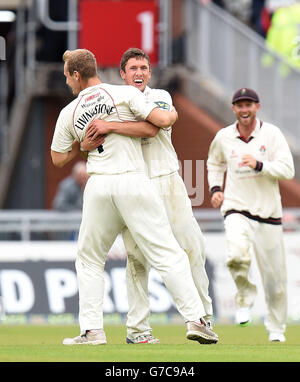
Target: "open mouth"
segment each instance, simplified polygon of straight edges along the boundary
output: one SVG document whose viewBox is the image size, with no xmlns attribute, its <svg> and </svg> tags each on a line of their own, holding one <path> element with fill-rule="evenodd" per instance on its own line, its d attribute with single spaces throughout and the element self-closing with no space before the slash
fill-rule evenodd
<svg viewBox="0 0 300 382">
<path fill-rule="evenodd" d="M 142 79 L 135 79 L 134 82 L 134 84 L 139 85 L 140 85 L 144 82 L 143 81 Z"/>
<path fill-rule="evenodd" d="M 250 118 L 250 114 L 245 114 L 247 115 L 241 115 L 240 118 L 242 119 L 246 119 Z"/>
</svg>

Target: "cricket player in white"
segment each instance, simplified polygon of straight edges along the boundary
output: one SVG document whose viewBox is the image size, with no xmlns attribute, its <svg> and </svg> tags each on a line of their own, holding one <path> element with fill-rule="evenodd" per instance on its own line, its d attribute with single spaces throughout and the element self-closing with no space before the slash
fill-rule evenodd
<svg viewBox="0 0 300 382">
<path fill-rule="evenodd" d="M 237 90 L 232 99 L 232 108 L 237 120 L 234 124 L 220 130 L 216 135 L 210 146 L 207 163 L 209 188 L 212 196 L 211 200 L 213 207 L 220 208 L 225 218 L 225 230 L 227 245 L 227 265 L 231 273 L 237 289 L 236 302 L 238 309 L 236 313 L 236 321 L 242 325 L 248 324 L 251 318 L 250 309 L 254 302 L 256 294 L 256 287 L 249 279 L 249 270 L 251 263 L 251 250 L 255 255 L 263 284 L 267 309 L 267 314 L 265 318 L 265 325 L 268 332 L 270 341 L 285 341 L 284 333 L 286 326 L 287 304 L 287 295 L 285 255 L 283 241 L 281 196 L 279 190 L 278 179 L 292 179 L 294 175 L 294 165 L 292 156 L 286 140 L 279 128 L 256 118 L 256 114 L 260 107 L 259 98 L 255 91 L 251 89 L 244 88 Z M 227 172 L 225 189 L 223 194 L 224 172 Z"/>
<path fill-rule="evenodd" d="M 127 226 L 148 261 L 158 270 L 178 309 L 187 323 L 187 338 L 203 343 L 216 343 L 218 339 L 216 334 L 210 330 L 202 319 L 206 313 L 193 281 L 189 265 L 184 252 L 180 247 L 173 235 L 160 198 L 145 173 L 140 139 L 127 137 L 111 133 L 99 148 L 88 154 L 87 163 L 87 170 L 90 176 L 84 192 L 82 220 L 79 233 L 76 264 L 79 292 L 79 312 L 80 336 L 63 340 L 65 345 L 98 344 L 106 344 L 103 322 L 104 267 L 107 254 L 120 231 Z M 166 112 L 159 109 L 155 104 L 147 103 L 142 94 L 132 86 L 117 86 L 101 83 L 97 73 L 97 63 L 92 53 L 84 49 L 72 50 L 64 53 L 64 73 L 68 84 L 78 97 L 62 110 L 57 121 L 51 148 L 52 163 L 61 168 L 78 154 L 79 148 L 75 141 L 82 142 L 87 126 L 95 118 L 102 118 L 108 121 L 134 120 L 135 118 L 146 119 L 163 127 L 168 125 L 176 120 L 176 111 Z"/>
<path fill-rule="evenodd" d="M 174 235 L 180 245 L 185 251 L 189 260 L 194 282 L 205 309 L 205 320 L 211 325 L 212 313 L 212 302 L 208 292 L 209 281 L 205 269 L 205 241 L 200 228 L 193 214 L 191 203 L 183 181 L 178 172 L 179 168 L 178 159 L 171 139 L 172 127 L 164 128 L 151 127 L 139 122 L 131 124 L 125 123 L 117 123 L 113 124 L 95 120 L 88 129 L 87 137 L 82 146 L 88 151 L 96 147 L 86 142 L 95 134 L 107 134 L 114 131 L 124 135 L 141 136 L 152 136 L 142 139 L 142 150 L 149 178 L 161 197 Z M 136 244 L 129 230 L 125 228 L 122 234 L 128 258 L 127 267 L 127 289 L 129 309 L 127 319 L 127 343 L 159 343 L 158 339 L 152 336 L 148 320 L 150 313 L 148 290 L 148 279 L 150 268 L 150 264 L 145 258 Z M 172 107 L 172 98 L 167 91 L 160 89 L 152 89 L 146 85 L 151 77 L 150 59 L 142 50 L 135 48 L 130 48 L 123 55 L 121 61 L 121 75 L 126 84 L 132 85 L 142 91 L 150 103 L 154 102 L 161 108 L 169 111 Z"/>
</svg>

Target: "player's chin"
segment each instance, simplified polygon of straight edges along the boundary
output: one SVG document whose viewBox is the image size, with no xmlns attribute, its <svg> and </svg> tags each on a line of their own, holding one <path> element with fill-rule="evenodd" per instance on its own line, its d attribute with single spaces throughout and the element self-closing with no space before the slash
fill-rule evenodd
<svg viewBox="0 0 300 382">
<path fill-rule="evenodd" d="M 243 123 L 244 124 L 249 123 L 251 118 L 249 117 L 251 116 L 243 117 L 245 116 L 240 116 L 239 118 L 239 122 Z"/>
<path fill-rule="evenodd" d="M 133 86 L 140 90 L 140 91 L 144 91 L 145 87 L 144 83 L 133 83 Z"/>
</svg>

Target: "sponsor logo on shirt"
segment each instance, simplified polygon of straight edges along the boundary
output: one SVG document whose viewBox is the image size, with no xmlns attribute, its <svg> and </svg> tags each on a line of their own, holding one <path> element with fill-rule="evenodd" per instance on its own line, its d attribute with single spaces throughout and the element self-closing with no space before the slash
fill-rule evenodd
<svg viewBox="0 0 300 382">
<path fill-rule="evenodd" d="M 97 93 L 92 95 L 85 98 L 85 103 L 99 96 L 100 94 L 100 92 Z M 102 98 L 104 98 L 103 96 Z"/>
<path fill-rule="evenodd" d="M 231 153 L 230 158 L 234 158 L 238 157 L 238 156 L 234 150 L 232 150 Z"/>
<path fill-rule="evenodd" d="M 162 109 L 169 110 L 170 108 L 169 104 L 165 103 L 167 102 L 160 101 L 158 101 L 154 103 L 158 106 L 158 107 Z"/>
<path fill-rule="evenodd" d="M 259 150 L 261 153 L 265 153 L 266 149 L 267 148 L 263 145 L 262 145 Z"/>
</svg>

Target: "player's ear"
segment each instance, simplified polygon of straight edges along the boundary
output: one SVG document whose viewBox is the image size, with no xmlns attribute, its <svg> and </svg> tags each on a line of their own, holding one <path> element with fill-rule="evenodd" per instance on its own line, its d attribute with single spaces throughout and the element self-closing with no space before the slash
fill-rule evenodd
<svg viewBox="0 0 300 382">
<path fill-rule="evenodd" d="M 120 75 L 123 80 L 125 80 L 125 73 L 121 68 L 120 73 Z"/>
<path fill-rule="evenodd" d="M 81 77 L 79 72 L 78 71 L 74 71 L 73 73 L 75 77 L 76 80 L 80 80 L 80 76 Z"/>
</svg>

